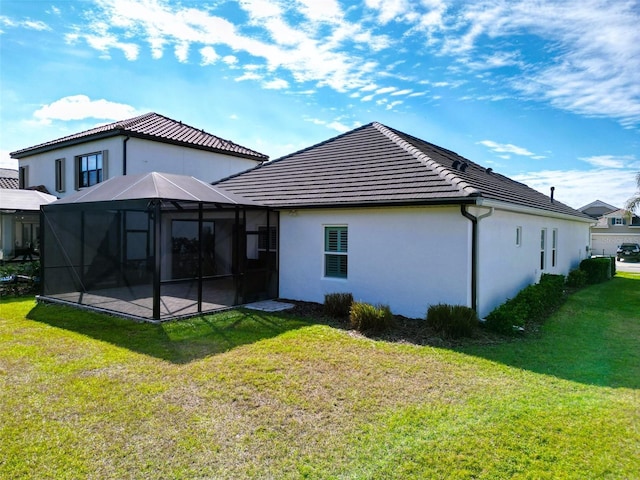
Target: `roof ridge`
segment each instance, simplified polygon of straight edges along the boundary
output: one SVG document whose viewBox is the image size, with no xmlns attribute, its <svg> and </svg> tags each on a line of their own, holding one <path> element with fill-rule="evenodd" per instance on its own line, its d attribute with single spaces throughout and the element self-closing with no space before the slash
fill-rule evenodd
<svg viewBox="0 0 640 480">
<path fill-rule="evenodd" d="M 481 195 L 480 191 L 465 181 L 446 167 L 432 159 L 418 148 L 412 145 L 383 124 L 376 122 L 372 122 L 371 125 L 393 142 L 401 148 L 411 154 L 421 163 L 426 167 L 436 172 L 442 178 L 450 183 L 464 193 L 471 195 Z"/>
</svg>

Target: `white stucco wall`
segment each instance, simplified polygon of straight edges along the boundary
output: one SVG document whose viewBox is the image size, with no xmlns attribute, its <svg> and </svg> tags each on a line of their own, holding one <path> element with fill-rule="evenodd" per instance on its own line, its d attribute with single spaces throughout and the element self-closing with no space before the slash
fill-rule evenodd
<svg viewBox="0 0 640 480">
<path fill-rule="evenodd" d="M 590 243 L 589 223 L 497 210 L 490 216 L 479 221 L 479 231 L 478 313 L 482 317 L 486 316 L 492 309 L 515 295 L 523 288 L 538 281 L 542 273 L 562 274 L 566 275 L 570 270 L 577 267 L 582 259 L 586 258 L 588 253 L 586 248 Z M 547 230 L 546 266 L 543 272 L 540 268 L 541 240 L 541 229 Z M 552 229 L 558 230 L 557 260 L 556 265 L 552 267 Z M 522 233 L 521 246 L 516 246 L 516 230 L 520 226 Z"/>
<path fill-rule="evenodd" d="M 323 303 L 325 293 L 351 292 L 358 301 L 388 304 L 394 313 L 413 318 L 424 318 L 429 304 L 443 303 L 470 305 L 470 251 L 467 245 L 471 237 L 470 222 L 461 215 L 459 207 L 405 208 L 390 208 L 350 210 L 346 209 L 282 211 L 280 217 L 280 297 Z M 348 225 L 348 279 L 324 278 L 324 226 Z"/>
<path fill-rule="evenodd" d="M 147 140 L 135 138 L 130 138 L 126 145 L 127 151 L 127 174 L 140 174 L 154 171 L 192 176 L 207 182 L 212 182 L 253 167 L 259 163 L 253 160 Z M 123 174 L 123 147 L 124 135 L 84 143 L 54 150 L 20 159 L 19 167 L 28 167 L 27 186 L 45 185 L 49 192 L 61 198 L 75 192 L 75 176 L 74 157 L 107 150 L 107 171 L 104 180 Z M 55 178 L 55 159 L 65 158 L 65 190 L 61 192 L 56 191 Z"/>
</svg>

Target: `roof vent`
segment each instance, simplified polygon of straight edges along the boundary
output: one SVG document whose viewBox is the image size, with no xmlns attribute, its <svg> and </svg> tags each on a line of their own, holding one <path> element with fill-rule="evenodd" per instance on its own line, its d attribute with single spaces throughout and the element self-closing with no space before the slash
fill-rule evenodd
<svg viewBox="0 0 640 480">
<path fill-rule="evenodd" d="M 555 187 L 553 186 L 550 187 L 550 193 L 551 191 L 550 197 L 551 203 L 554 203 L 554 195 Z"/>
<path fill-rule="evenodd" d="M 490 167 L 485 170 L 487 174 L 491 174 L 493 173 L 493 169 Z"/>
<path fill-rule="evenodd" d="M 465 162 L 462 162 L 460 165 L 459 169 L 461 172 L 465 172 L 469 165 Z"/>
<path fill-rule="evenodd" d="M 452 168 L 457 171 L 461 163 L 459 160 L 454 160 L 452 164 Z"/>
</svg>

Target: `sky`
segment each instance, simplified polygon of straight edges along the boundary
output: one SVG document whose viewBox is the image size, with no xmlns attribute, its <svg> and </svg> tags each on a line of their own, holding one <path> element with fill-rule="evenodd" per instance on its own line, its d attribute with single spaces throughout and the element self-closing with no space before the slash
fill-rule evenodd
<svg viewBox="0 0 640 480">
<path fill-rule="evenodd" d="M 555 185 L 555 198 L 577 209 L 597 199 L 621 208 L 636 191 L 635 175 L 640 167 L 640 0 L 480 0 L 468 1 L 420 0 L 210 0 L 2 0 L 0 7 L 0 167 L 18 168 L 8 153 L 96 126 L 154 111 L 276 158 L 310 146 L 374 120 L 438 145 L 548 194 Z"/>
</svg>

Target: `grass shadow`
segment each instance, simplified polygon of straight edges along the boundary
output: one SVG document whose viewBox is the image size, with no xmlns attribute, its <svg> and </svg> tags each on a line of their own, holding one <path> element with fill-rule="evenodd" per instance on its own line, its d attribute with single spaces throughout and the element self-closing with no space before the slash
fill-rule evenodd
<svg viewBox="0 0 640 480">
<path fill-rule="evenodd" d="M 133 351 L 178 364 L 182 364 L 213 355 L 219 354 L 244 345 L 275 337 L 287 331 L 308 326 L 308 322 L 295 318 L 274 315 L 246 309 L 237 309 L 175 321 L 158 324 L 140 323 L 117 317 L 58 305 L 38 304 L 27 314 L 27 318 L 55 327 L 71 331 Z"/>
<path fill-rule="evenodd" d="M 617 388 L 640 389 L 640 276 L 621 274 L 607 282 L 585 288 L 571 295 L 563 306 L 547 320 L 538 333 L 516 340 L 494 345 L 474 346 L 464 346 L 455 350 L 510 366 L 585 384 Z"/>
</svg>

